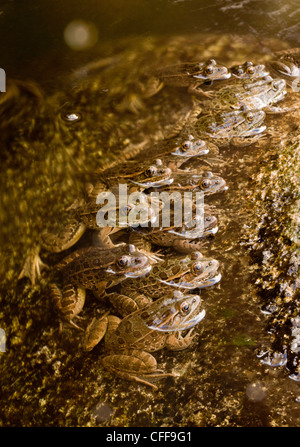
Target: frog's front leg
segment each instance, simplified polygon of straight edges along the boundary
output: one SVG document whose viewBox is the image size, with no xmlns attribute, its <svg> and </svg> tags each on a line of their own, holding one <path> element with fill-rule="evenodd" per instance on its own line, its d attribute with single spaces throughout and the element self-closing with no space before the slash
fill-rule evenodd
<svg viewBox="0 0 300 447">
<path fill-rule="evenodd" d="M 120 377 L 152 387 L 155 391 L 159 388 L 147 379 L 159 379 L 167 377 L 174 377 L 174 373 L 164 373 L 163 370 L 157 369 L 157 363 L 155 358 L 147 352 L 134 349 L 125 350 L 120 353 L 109 355 L 103 358 L 104 367 Z"/>
<path fill-rule="evenodd" d="M 190 346 L 191 343 L 194 337 L 198 336 L 200 334 L 195 334 L 191 335 L 194 328 L 193 328 L 189 330 L 189 332 L 183 337 L 181 333 L 182 332 L 178 332 L 170 334 L 167 338 L 166 342 L 166 346 L 168 349 L 176 351 L 183 350 Z"/>
</svg>

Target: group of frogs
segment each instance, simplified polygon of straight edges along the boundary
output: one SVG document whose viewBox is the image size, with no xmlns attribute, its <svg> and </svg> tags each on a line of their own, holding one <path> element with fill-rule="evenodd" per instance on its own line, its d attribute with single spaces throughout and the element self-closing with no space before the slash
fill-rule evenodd
<svg viewBox="0 0 300 447">
<path fill-rule="evenodd" d="M 287 94 L 287 78 L 295 73 L 297 63 L 281 54 L 272 66 L 278 75 L 272 77 L 266 67 L 248 62 L 228 68 L 218 64 L 213 60 L 169 66 L 154 73 L 157 89 L 151 94 L 159 94 L 162 88 L 184 89 L 195 98 L 195 110 L 183 124 L 179 138 L 167 140 L 147 148 L 129 160 L 127 156 L 110 167 L 92 173 L 86 186 L 84 197 L 69 207 L 67 223 L 60 234 L 45 233 L 41 235 L 40 246 L 24 266 L 21 276 L 28 275 L 34 282 L 43 265 L 39 257 L 40 247 L 58 253 L 73 247 L 88 229 L 95 234 L 93 243 L 73 251 L 55 265 L 49 293 L 59 312 L 62 323 L 68 323 L 78 330 L 83 330 L 75 321 L 83 308 L 87 289 L 108 304 L 110 310 L 89 322 L 84 330 L 82 349 L 90 352 L 102 339 L 109 354 L 104 356 L 103 363 L 105 367 L 122 378 L 142 383 L 156 389 L 155 380 L 174 375 L 159 369 L 155 358 L 151 353 L 166 347 L 175 351 L 187 348 L 195 337 L 194 328 L 205 316 L 200 289 L 215 286 L 221 279 L 218 261 L 201 253 L 204 240 L 218 232 L 218 223 L 213 206 L 205 204 L 201 215 L 194 211 L 189 217 L 189 221 L 177 222 L 175 207 L 169 210 L 170 218 L 167 225 L 160 224 L 165 205 L 161 193 L 188 192 L 204 194 L 204 198 L 227 190 L 226 181 L 210 168 L 220 160 L 220 150 L 229 145 L 249 146 L 264 136 L 266 113 L 288 112 L 277 105 Z M 119 199 L 120 185 L 126 186 L 129 198 L 125 205 L 119 200 L 110 206 L 99 208 L 99 195 L 111 193 Z M 105 219 L 113 214 L 114 222 L 107 220 L 105 226 L 99 227 L 99 218 Z M 130 198 L 138 193 L 138 202 Z M 195 211 L 196 205 L 193 201 L 190 208 Z M 159 193 L 154 201 L 152 192 Z"/>
</svg>

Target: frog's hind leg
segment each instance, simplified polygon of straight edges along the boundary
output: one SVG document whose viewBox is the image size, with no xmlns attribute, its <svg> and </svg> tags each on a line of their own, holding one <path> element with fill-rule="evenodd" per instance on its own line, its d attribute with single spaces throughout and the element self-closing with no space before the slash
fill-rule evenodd
<svg viewBox="0 0 300 447">
<path fill-rule="evenodd" d="M 155 358 L 150 354 L 146 352 L 133 349 L 134 350 L 125 350 L 118 354 L 113 354 L 103 358 L 104 367 L 122 378 L 144 384 L 151 387 L 155 390 L 159 390 L 157 386 L 147 379 L 159 379 L 167 377 L 174 377 L 174 373 L 165 373 L 161 370 L 157 368 L 157 363 Z"/>
</svg>

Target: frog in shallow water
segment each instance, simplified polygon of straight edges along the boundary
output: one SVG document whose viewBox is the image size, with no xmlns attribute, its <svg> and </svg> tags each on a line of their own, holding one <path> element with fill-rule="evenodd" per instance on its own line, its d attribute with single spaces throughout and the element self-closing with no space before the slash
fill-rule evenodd
<svg viewBox="0 0 300 447">
<path fill-rule="evenodd" d="M 155 262 L 154 258 L 138 251 L 133 245 L 127 245 L 125 244 L 111 249 L 102 249 L 98 247 L 90 247 L 77 250 L 62 260 L 55 267 L 55 272 L 56 276 L 61 278 L 63 284 L 62 291 L 56 284 L 56 282 L 52 282 L 49 287 L 52 299 L 60 313 L 62 319 L 70 323 L 75 327 L 74 319 L 82 309 L 84 304 L 86 288 L 92 290 L 100 297 L 103 296 L 105 289 L 112 287 L 128 278 L 136 278 L 140 276 L 147 275 Z"/>
<path fill-rule="evenodd" d="M 151 271 L 147 276 L 134 279 L 127 278 L 125 286 L 121 285 L 121 295 L 129 296 L 137 291 L 142 294 L 150 297 L 156 299 L 162 296 L 172 288 L 178 288 L 182 290 L 195 290 L 208 287 L 217 284 L 221 279 L 221 275 L 218 270 L 219 268 L 219 262 L 214 259 L 204 257 L 200 252 L 196 251 L 189 254 L 180 256 L 174 255 L 164 260 L 158 262 L 152 267 Z"/>
<path fill-rule="evenodd" d="M 106 368 L 120 377 L 150 386 L 157 391 L 157 386 L 152 383 L 150 379 L 159 379 L 174 375 L 158 369 L 156 360 L 150 353 L 166 348 L 176 351 L 189 347 L 195 335 L 191 335 L 194 328 L 205 316 L 205 311 L 202 307 L 202 299 L 197 295 L 185 295 L 177 291 L 168 294 L 160 299 L 145 306 L 126 316 L 121 320 L 117 317 L 109 315 L 93 320 L 87 329 L 83 345 L 84 350 L 89 351 L 105 337 L 105 346 L 111 353 L 103 358 L 103 363 Z M 189 330 L 185 336 L 181 336 L 184 330 Z"/>
<path fill-rule="evenodd" d="M 215 93 L 213 98 L 205 108 L 213 111 L 234 109 L 239 110 L 258 110 L 263 109 L 269 112 L 280 112 L 281 108 L 276 108 L 272 105 L 282 100 L 286 94 L 286 82 L 282 79 L 275 80 L 269 76 L 256 81 L 243 80 L 232 85 L 227 85 L 221 88 Z"/>
<path fill-rule="evenodd" d="M 187 253 L 199 250 L 202 248 L 204 239 L 217 233 L 218 229 L 218 220 L 212 213 L 210 207 L 204 206 L 203 214 L 201 211 L 197 213 L 194 206 L 188 220 L 180 224 L 176 224 L 174 217 L 176 209 L 172 208 L 170 223 L 168 226 L 163 226 L 163 215 L 158 221 L 162 224 L 158 227 L 151 226 L 138 228 L 130 232 L 130 242 L 140 249 L 152 250 L 151 243 L 163 247 L 172 247 L 177 251 L 181 253 Z M 150 246 L 146 244 L 150 242 Z"/>
<path fill-rule="evenodd" d="M 25 260 L 23 268 L 19 275 L 19 279 L 24 277 L 28 277 L 33 285 L 41 275 L 41 271 L 48 267 L 42 260 L 40 256 L 41 248 L 51 253 L 60 253 L 74 246 L 80 239 L 88 229 L 96 231 L 95 243 L 100 247 L 109 249 L 115 247 L 110 238 L 112 234 L 130 225 L 135 226 L 149 222 L 154 222 L 157 218 L 153 200 L 145 194 L 141 194 L 138 201 L 135 197 L 128 197 L 127 203 L 123 205 L 119 203 L 108 206 L 102 210 L 101 206 L 94 201 L 84 202 L 76 205 L 64 213 L 62 217 L 62 222 L 58 222 L 58 227 L 50 231 L 44 231 L 40 236 L 39 244 L 33 247 L 29 252 Z M 157 203 L 158 209 L 163 205 L 160 200 Z M 146 211 L 142 214 L 138 212 L 141 207 Z M 113 221 L 109 221 L 109 216 L 114 217 Z M 122 227 L 118 226 L 122 221 Z"/>
<path fill-rule="evenodd" d="M 251 110 L 247 111 L 241 110 L 231 111 L 221 111 L 213 114 L 209 113 L 201 116 L 192 123 L 191 126 L 194 133 L 201 138 L 208 138 L 209 140 L 216 141 L 219 146 L 225 146 L 231 144 L 238 146 L 246 146 L 255 142 L 259 139 L 263 137 L 263 133 L 266 129 L 264 122 L 266 114 L 263 110 Z"/>
<path fill-rule="evenodd" d="M 177 64 L 166 67 L 157 71 L 156 76 L 166 85 L 177 87 L 188 87 L 189 93 L 199 96 L 210 97 L 211 92 L 202 90 L 205 84 L 215 81 L 222 81 L 230 78 L 231 74 L 225 66 L 217 64 L 215 60 L 212 59 L 205 62 L 198 62 Z"/>
</svg>

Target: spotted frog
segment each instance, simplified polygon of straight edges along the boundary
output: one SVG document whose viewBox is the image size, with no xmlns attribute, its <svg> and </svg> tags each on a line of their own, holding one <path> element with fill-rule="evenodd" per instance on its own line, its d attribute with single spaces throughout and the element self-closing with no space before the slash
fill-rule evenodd
<svg viewBox="0 0 300 447">
<path fill-rule="evenodd" d="M 111 353 L 103 358 L 104 367 L 123 378 L 147 385 L 157 390 L 157 386 L 152 383 L 150 379 L 159 379 L 174 375 L 158 369 L 156 360 L 150 353 L 166 348 L 177 351 L 189 347 L 195 335 L 191 335 L 194 328 L 205 316 L 205 311 L 202 307 L 202 299 L 197 295 L 189 295 L 171 291 L 165 296 L 129 314 L 122 319 L 109 315 L 92 321 L 87 330 L 83 345 L 84 350 L 90 351 L 105 336 L 105 346 Z M 184 330 L 190 330 L 183 338 L 182 334 Z"/>
<path fill-rule="evenodd" d="M 202 212 L 195 213 L 195 206 L 194 206 L 188 220 L 178 225 L 174 219 L 174 208 L 171 209 L 171 217 L 169 226 L 163 226 L 163 215 L 158 221 L 162 224 L 158 227 L 152 226 L 138 228 L 130 233 L 130 242 L 139 248 L 143 249 L 152 250 L 151 244 L 153 244 L 164 247 L 172 247 L 177 251 L 181 253 L 187 253 L 199 250 L 202 248 L 204 239 L 217 233 L 218 229 L 218 221 L 208 206 L 204 206 L 203 214 Z M 150 242 L 150 246 L 146 244 Z"/>
<path fill-rule="evenodd" d="M 198 62 L 177 64 L 168 66 L 156 72 L 156 76 L 166 85 L 177 87 L 188 87 L 189 93 L 199 96 L 203 96 L 210 97 L 210 92 L 205 91 L 200 87 L 203 87 L 205 83 L 209 83 L 215 81 L 219 81 L 229 79 L 231 74 L 225 66 L 217 64 L 215 60 L 212 59 L 205 62 Z"/>
<path fill-rule="evenodd" d="M 228 145 L 231 143 L 238 146 L 245 146 L 254 143 L 263 136 L 263 133 L 266 129 L 266 125 L 264 125 L 264 120 L 266 115 L 263 110 L 258 110 L 244 111 L 234 110 L 232 111 L 221 111 L 213 114 L 209 113 L 201 116 L 192 124 L 191 124 L 193 131 L 198 137 L 211 139 L 216 142 L 220 146 Z"/>
<path fill-rule="evenodd" d="M 207 106 L 206 109 L 209 107 L 212 111 L 221 110 L 233 109 L 240 110 L 258 110 L 263 109 L 269 112 L 279 112 L 281 108 L 276 108 L 272 105 L 283 99 L 286 94 L 286 82 L 282 79 L 275 80 L 269 76 L 268 76 L 257 81 L 244 80 L 237 82 L 233 85 L 227 85 L 219 89 L 215 94 L 213 98 Z"/>
<path fill-rule="evenodd" d="M 100 297 L 103 296 L 105 289 L 120 283 L 127 278 L 137 278 L 140 276 L 147 275 L 155 262 L 155 258 L 147 255 L 136 250 L 134 246 L 125 244 L 111 249 L 102 249 L 98 247 L 90 247 L 77 250 L 65 258 L 55 266 L 55 270 L 56 276 L 61 278 L 63 285 L 62 292 L 54 282 L 50 284 L 50 293 L 61 315 L 62 319 L 74 325 L 73 320 L 83 308 L 86 288 L 92 290 Z"/>
<path fill-rule="evenodd" d="M 195 174 L 186 175 L 181 173 L 176 173 L 173 184 L 167 188 L 162 188 L 161 191 L 167 191 L 170 193 L 178 191 L 181 192 L 187 191 L 194 192 L 202 192 L 205 196 L 228 190 L 227 189 L 226 182 L 221 176 L 206 169 L 202 169 L 199 173 Z"/>
<path fill-rule="evenodd" d="M 196 251 L 184 256 L 178 256 L 174 255 L 167 259 L 158 262 L 152 267 L 151 271 L 147 276 L 134 279 L 127 279 L 124 285 L 121 284 L 121 293 L 126 296 L 130 295 L 138 290 L 140 293 L 155 299 L 159 298 L 172 288 L 177 288 L 191 290 L 199 289 L 211 286 L 218 283 L 221 279 L 221 275 L 218 271 L 219 267 L 219 262 L 211 258 L 205 258 L 200 252 Z"/>
</svg>

